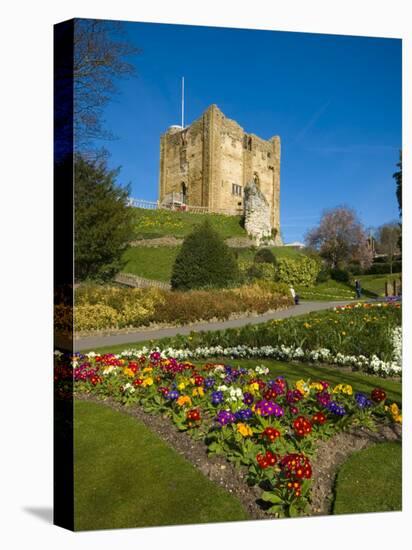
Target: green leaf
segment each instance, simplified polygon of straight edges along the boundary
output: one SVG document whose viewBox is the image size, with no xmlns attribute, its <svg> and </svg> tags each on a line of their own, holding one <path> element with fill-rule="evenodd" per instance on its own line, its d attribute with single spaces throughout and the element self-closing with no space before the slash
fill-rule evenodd
<svg viewBox="0 0 412 550">
<path fill-rule="evenodd" d="M 270 502 L 275 504 L 279 503 L 283 503 L 283 501 L 281 497 L 273 492 L 266 491 L 264 492 L 263 492 L 261 496 L 262 500 Z"/>
</svg>

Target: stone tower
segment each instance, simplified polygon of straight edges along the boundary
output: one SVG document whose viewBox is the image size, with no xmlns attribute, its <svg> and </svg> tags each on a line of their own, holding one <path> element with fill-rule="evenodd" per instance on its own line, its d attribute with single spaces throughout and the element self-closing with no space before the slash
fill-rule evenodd
<svg viewBox="0 0 412 550">
<path fill-rule="evenodd" d="M 243 214 L 245 210 L 244 191 L 247 184 L 254 182 L 266 200 L 268 206 L 270 223 L 276 242 L 280 244 L 280 139 L 277 135 L 268 140 L 264 140 L 253 134 L 246 133 L 238 123 L 226 117 L 216 105 L 211 105 L 200 118 L 184 129 L 179 126 L 172 126 L 161 136 L 160 151 L 160 165 L 159 202 L 166 202 L 170 196 L 178 196 L 182 202 L 189 206 L 206 208 L 209 212 L 235 214 Z"/>
</svg>

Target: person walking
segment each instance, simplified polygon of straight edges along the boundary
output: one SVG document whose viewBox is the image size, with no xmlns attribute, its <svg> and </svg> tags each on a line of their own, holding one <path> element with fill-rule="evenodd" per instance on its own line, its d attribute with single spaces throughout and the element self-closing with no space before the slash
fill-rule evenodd
<svg viewBox="0 0 412 550">
<path fill-rule="evenodd" d="M 296 293 L 293 287 L 290 287 L 290 291 L 295 304 L 295 305 L 299 305 L 299 295 L 297 294 Z"/>
<path fill-rule="evenodd" d="M 359 280 L 357 278 L 355 281 L 355 286 L 356 296 L 359 300 L 361 297 L 361 284 Z"/>
</svg>

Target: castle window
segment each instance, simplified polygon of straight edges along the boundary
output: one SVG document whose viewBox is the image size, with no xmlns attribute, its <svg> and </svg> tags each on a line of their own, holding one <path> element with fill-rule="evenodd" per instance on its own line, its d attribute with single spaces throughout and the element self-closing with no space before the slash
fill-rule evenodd
<svg viewBox="0 0 412 550">
<path fill-rule="evenodd" d="M 271 154 L 269 151 L 267 154 L 268 159 L 271 158 Z"/>
<path fill-rule="evenodd" d="M 252 151 L 252 139 L 250 136 L 248 139 L 247 145 L 248 143 L 248 147 L 247 147 L 249 151 Z"/>
<path fill-rule="evenodd" d="M 238 196 L 242 196 L 242 186 L 241 186 L 237 184 L 232 184 L 232 195 Z"/>
<path fill-rule="evenodd" d="M 244 149 L 247 149 L 247 139 L 248 141 L 247 135 L 244 135 L 243 138 L 243 145 Z"/>
</svg>

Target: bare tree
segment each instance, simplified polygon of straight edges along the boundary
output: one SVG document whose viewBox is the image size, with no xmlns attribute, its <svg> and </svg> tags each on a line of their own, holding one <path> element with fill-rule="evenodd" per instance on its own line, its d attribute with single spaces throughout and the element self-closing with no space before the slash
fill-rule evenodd
<svg viewBox="0 0 412 550">
<path fill-rule="evenodd" d="M 368 242 L 367 235 L 355 212 L 351 209 L 342 206 L 324 212 L 318 227 L 314 228 L 307 233 L 305 240 L 307 245 L 317 250 L 322 257 L 324 258 L 331 268 L 337 268 L 346 267 L 350 261 L 358 261 L 363 269 L 367 268 L 372 264 L 373 254 Z"/>
<path fill-rule="evenodd" d="M 385 224 L 378 228 L 377 235 L 377 244 L 376 244 L 378 252 L 385 255 L 390 266 L 390 273 L 392 273 L 394 257 L 400 253 L 399 242 L 401 231 L 399 224 L 394 222 L 395 223 Z"/>
<path fill-rule="evenodd" d="M 113 95 L 117 92 L 116 80 L 136 75 L 135 67 L 128 59 L 141 51 L 127 40 L 123 23 L 114 21 L 83 19 L 76 19 L 74 26 L 74 55 L 73 74 L 74 96 L 74 122 L 75 144 L 77 152 L 88 145 L 91 141 L 99 139 L 109 139 L 114 136 L 104 127 L 102 117 L 104 108 Z"/>
</svg>

